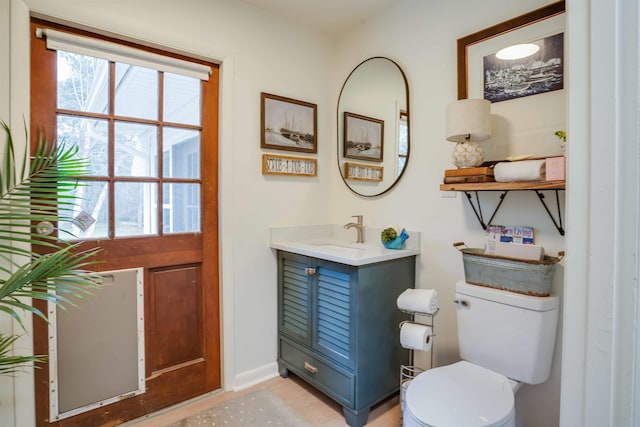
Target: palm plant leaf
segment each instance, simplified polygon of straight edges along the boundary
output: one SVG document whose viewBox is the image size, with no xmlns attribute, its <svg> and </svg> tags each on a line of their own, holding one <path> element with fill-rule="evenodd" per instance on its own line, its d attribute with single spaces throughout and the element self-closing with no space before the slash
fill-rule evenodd
<svg viewBox="0 0 640 427">
<path fill-rule="evenodd" d="M 59 306 L 74 306 L 73 298 L 83 298 L 101 284 L 101 277 L 86 269 L 96 262 L 92 259 L 99 249 L 80 251 L 81 243 L 71 243 L 58 240 L 54 235 L 49 236 L 42 233 L 35 224 L 42 221 L 47 221 L 53 224 L 73 220 L 69 216 L 77 202 L 72 191 L 79 185 L 77 177 L 86 174 L 88 161 L 77 158 L 77 150 L 73 147 L 57 147 L 40 137 L 28 169 L 25 155 L 20 165 L 16 164 L 13 138 L 10 129 L 4 122 L 0 123 L 6 134 L 5 155 L 2 162 L 3 169 L 0 173 L 0 312 L 11 316 L 25 329 L 20 316 L 26 312 L 47 320 L 47 315 L 29 302 L 34 299 L 51 302 Z M 4 337 L 0 335 L 0 375 L 15 372 L 21 367 L 44 359 L 36 356 L 11 356 L 9 352 L 18 336 Z M 47 253 L 41 254 L 32 251 L 33 244 L 45 247 Z"/>
<path fill-rule="evenodd" d="M 30 245 L 37 244 L 56 250 L 61 246 L 55 236 L 45 236 L 32 225 L 44 221 L 54 224 L 60 221 L 69 221 L 73 219 L 60 214 L 60 212 L 72 212 L 77 200 L 70 192 L 79 185 L 75 177 L 86 173 L 88 160 L 76 158 L 77 151 L 75 147 L 56 147 L 40 137 L 28 171 L 23 161 L 20 174 L 16 175 L 17 165 L 14 158 L 13 138 L 10 129 L 3 121 L 1 124 L 7 136 L 4 163 L 4 173 L 0 173 L 0 240 L 10 243 L 0 247 L 2 253 L 20 256 L 33 256 L 34 254 L 15 243 Z"/>
<path fill-rule="evenodd" d="M 76 157 L 77 147 L 57 147 L 47 143 L 41 136 L 27 174 L 24 170 L 20 176 L 16 178 L 13 143 L 13 139 L 8 135 L 4 163 L 5 167 L 3 176 L 0 180 L 0 221 L 7 222 L 18 221 L 12 226 L 17 227 L 23 226 L 30 227 L 29 221 L 44 221 L 52 219 L 70 220 L 71 218 L 58 218 L 59 210 L 69 209 L 74 207 L 77 199 L 69 192 L 78 186 L 77 179 L 73 178 L 86 173 L 88 163 L 86 159 L 80 159 Z M 6 133 L 11 134 L 5 123 L 1 123 Z"/>
<path fill-rule="evenodd" d="M 36 258 L 20 267 L 5 281 L 0 286 L 0 309 L 14 318 L 22 325 L 20 311 L 27 311 L 46 320 L 46 316 L 34 306 L 22 302 L 22 298 L 29 298 L 49 301 L 58 304 L 76 305 L 67 296 L 74 296 L 82 298 L 85 294 L 90 295 L 92 288 L 98 287 L 101 283 L 101 277 L 95 273 L 82 269 L 95 262 L 89 260 L 97 251 L 96 249 L 82 252 L 73 252 L 79 245 L 70 245 L 55 252 Z"/>
<path fill-rule="evenodd" d="M 21 336 L 16 335 L 6 336 L 0 334 L 0 375 L 9 375 L 20 371 L 31 366 L 35 363 L 40 363 L 44 361 L 44 357 L 38 356 L 16 356 L 12 355 L 12 349 L 15 343 Z"/>
</svg>

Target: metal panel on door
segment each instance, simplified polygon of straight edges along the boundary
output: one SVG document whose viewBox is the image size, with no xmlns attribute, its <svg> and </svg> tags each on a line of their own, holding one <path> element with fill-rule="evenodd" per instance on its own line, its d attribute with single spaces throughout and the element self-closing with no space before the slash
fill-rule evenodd
<svg viewBox="0 0 640 427">
<path fill-rule="evenodd" d="M 96 294 L 84 300 L 74 300 L 78 307 L 52 308 L 50 346 L 52 393 L 50 404 L 51 420 L 67 418 L 100 406 L 140 394 L 145 392 L 143 286 L 142 269 L 127 269 L 100 273 L 104 280 L 103 286 L 93 292 Z"/>
</svg>

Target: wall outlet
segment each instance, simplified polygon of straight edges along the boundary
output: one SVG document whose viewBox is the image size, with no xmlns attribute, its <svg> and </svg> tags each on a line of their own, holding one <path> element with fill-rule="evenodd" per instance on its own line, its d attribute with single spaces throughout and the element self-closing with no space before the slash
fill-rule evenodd
<svg viewBox="0 0 640 427">
<path fill-rule="evenodd" d="M 440 197 L 443 198 L 456 198 L 458 193 L 457 191 L 440 191 Z"/>
</svg>

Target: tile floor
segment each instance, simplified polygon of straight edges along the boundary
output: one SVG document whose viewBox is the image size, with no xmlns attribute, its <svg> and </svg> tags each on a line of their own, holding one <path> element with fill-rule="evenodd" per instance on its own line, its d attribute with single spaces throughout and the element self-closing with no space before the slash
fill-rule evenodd
<svg viewBox="0 0 640 427">
<path fill-rule="evenodd" d="M 293 375 L 286 379 L 277 377 L 238 392 L 214 392 L 164 410 L 150 416 L 125 423 L 120 427 L 161 427 L 179 420 L 217 404 L 251 391 L 265 388 L 270 390 L 277 395 L 292 408 L 303 416 L 315 427 L 342 427 L 347 426 L 342 415 L 342 407 L 334 401 Z M 399 398 L 396 394 L 372 408 L 367 427 L 399 427 L 400 419 Z"/>
</svg>

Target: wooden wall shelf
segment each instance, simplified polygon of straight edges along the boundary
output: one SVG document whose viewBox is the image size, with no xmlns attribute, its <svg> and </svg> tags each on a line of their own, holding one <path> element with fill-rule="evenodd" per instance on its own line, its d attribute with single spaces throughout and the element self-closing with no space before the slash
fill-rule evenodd
<svg viewBox="0 0 640 427">
<path fill-rule="evenodd" d="M 443 184 L 440 185 L 440 191 L 460 191 L 464 192 L 469 191 L 499 191 L 522 190 L 565 190 L 565 180 L 559 181 L 539 181 L 517 182 L 495 182 L 473 183 L 465 183 Z"/>
<path fill-rule="evenodd" d="M 509 191 L 534 191 L 538 197 L 548 215 L 561 235 L 565 233 L 563 226 L 558 191 L 565 190 L 565 181 L 539 181 L 517 182 L 496 182 L 441 184 L 440 191 L 455 191 L 464 192 L 468 201 L 483 229 L 487 230 L 487 225 L 491 223 L 503 202 L 506 195 Z M 489 220 L 485 223 L 478 192 L 484 191 L 501 191 L 500 199 Z M 550 190 L 555 192 L 557 215 L 557 221 L 554 217 L 546 203 L 544 194 L 541 191 Z M 475 205 L 472 199 L 472 192 L 475 196 Z"/>
</svg>

